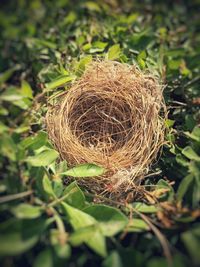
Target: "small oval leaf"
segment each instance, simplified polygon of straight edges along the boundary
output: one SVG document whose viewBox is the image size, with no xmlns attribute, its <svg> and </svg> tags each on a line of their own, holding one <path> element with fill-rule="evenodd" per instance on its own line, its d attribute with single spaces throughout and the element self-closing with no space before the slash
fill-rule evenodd
<svg viewBox="0 0 200 267">
<path fill-rule="evenodd" d="M 91 177 L 98 176 L 102 175 L 105 171 L 106 170 L 102 167 L 98 166 L 94 164 L 80 164 L 82 165 L 78 165 L 70 169 L 63 173 L 61 174 L 74 177 L 81 177 L 79 178 L 87 177 Z"/>
</svg>

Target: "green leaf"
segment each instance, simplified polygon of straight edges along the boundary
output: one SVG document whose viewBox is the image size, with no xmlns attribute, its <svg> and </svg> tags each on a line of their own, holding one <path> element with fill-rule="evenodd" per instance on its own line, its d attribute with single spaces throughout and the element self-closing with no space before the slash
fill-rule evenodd
<svg viewBox="0 0 200 267">
<path fill-rule="evenodd" d="M 92 1 L 88 1 L 84 3 L 84 7 L 86 7 L 89 11 L 94 12 L 94 11 L 99 13 L 100 11 L 101 13 L 101 9 L 100 6 L 96 3 Z"/>
<path fill-rule="evenodd" d="M 102 267 L 123 267 L 123 265 L 120 257 L 118 253 L 116 252 L 118 251 L 112 251 L 110 255 L 105 259 L 102 265 Z"/>
<path fill-rule="evenodd" d="M 27 38 L 27 43 L 28 41 L 30 45 L 32 45 L 37 46 L 41 48 L 41 47 L 45 47 L 50 49 L 54 49 L 55 50 L 57 46 L 56 43 L 54 43 L 50 41 L 42 39 L 36 38 L 29 38 L 28 40 Z"/>
<path fill-rule="evenodd" d="M 141 219 L 135 218 L 134 218 L 130 220 L 128 225 L 127 230 L 129 232 L 138 232 L 145 231 L 149 230 L 149 227 L 147 223 Z"/>
<path fill-rule="evenodd" d="M 70 257 L 71 253 L 71 249 L 69 245 L 70 244 L 66 244 L 62 245 L 64 244 L 60 245 L 62 244 L 58 244 L 54 246 L 54 250 L 57 256 L 62 259 L 68 259 Z"/>
<path fill-rule="evenodd" d="M 47 133 L 42 131 L 41 131 L 35 136 L 30 136 L 26 138 L 24 138 L 20 144 L 23 148 L 30 148 L 34 150 L 35 150 L 45 145 L 46 145 L 47 141 Z"/>
<path fill-rule="evenodd" d="M 76 230 L 83 227 L 93 225 L 97 223 L 97 222 L 93 217 L 82 211 L 71 206 L 64 202 L 62 202 L 62 206 L 64 210 L 64 212 L 68 215 L 70 223 L 71 223 L 72 227 Z"/>
<path fill-rule="evenodd" d="M 99 227 L 101 228 L 102 232 L 105 236 L 113 236 L 119 232 L 124 229 L 124 227 L 128 224 L 128 220 L 126 216 L 119 210 L 115 208 L 109 206 L 103 205 L 95 205 L 95 204 L 85 208 L 84 211 L 85 212 L 95 218 L 99 223 Z"/>
<path fill-rule="evenodd" d="M 65 84 L 72 81 L 75 77 L 73 76 L 67 76 L 63 75 L 54 80 L 50 82 L 45 84 L 46 89 L 44 90 L 46 91 L 50 91 L 56 89 L 56 88 L 64 86 Z"/>
<path fill-rule="evenodd" d="M 0 254 L 1 256 L 5 256 L 18 255 L 28 250 L 35 245 L 35 244 L 38 240 L 38 236 L 33 236 L 27 239 L 24 239 L 20 232 L 14 232 L 16 233 L 0 234 L 1 243 L 0 244 Z"/>
<path fill-rule="evenodd" d="M 195 177 L 191 174 L 188 175 L 183 179 L 179 185 L 177 192 L 177 200 L 180 201 L 181 201 L 189 188 L 189 187 L 192 182 L 194 178 Z"/>
<path fill-rule="evenodd" d="M 73 182 L 65 188 L 64 193 L 63 191 L 63 195 L 64 197 L 67 193 L 68 195 L 68 196 L 65 200 L 65 202 L 72 206 L 80 209 L 84 207 L 85 205 L 85 197 L 83 193 L 79 187 L 78 186 L 75 180 L 74 182 Z"/>
<path fill-rule="evenodd" d="M 0 85 L 6 82 L 13 74 L 18 68 L 18 66 L 11 68 L 2 73 L 0 73 Z"/>
<path fill-rule="evenodd" d="M 93 234 L 91 238 L 87 238 L 87 239 L 83 241 L 92 249 L 102 256 L 106 256 L 106 251 L 105 238 L 102 234 L 98 227 L 97 222 L 94 218 L 86 213 L 75 208 L 63 202 L 62 201 L 62 206 L 65 212 L 69 219 L 70 223 L 74 229 L 74 230 L 78 230 L 89 226 L 96 225 L 95 227 L 95 231 L 93 231 Z"/>
<path fill-rule="evenodd" d="M 20 94 L 20 90 L 18 88 L 14 87 L 10 87 L 0 95 L 0 99 L 4 101 L 12 102 L 16 101 L 21 100 L 25 97 L 24 96 Z"/>
<path fill-rule="evenodd" d="M 169 60 L 168 62 L 168 66 L 170 70 L 178 70 L 181 64 L 181 60 L 177 59 L 179 60 Z"/>
<path fill-rule="evenodd" d="M 194 150 L 193 151 L 192 147 L 188 146 L 186 147 L 182 150 L 182 154 L 189 159 L 192 160 L 200 162 L 200 156 L 198 156 Z"/>
<path fill-rule="evenodd" d="M 106 170 L 102 167 L 98 166 L 94 164 L 91 164 L 87 163 L 89 164 L 84 164 L 78 165 L 70 169 L 63 173 L 61 174 L 65 175 L 79 178 L 86 177 L 91 177 L 98 176 L 102 175 L 105 171 Z"/>
<path fill-rule="evenodd" d="M 146 64 L 145 65 L 145 60 L 147 56 L 146 53 L 146 51 L 144 50 L 140 52 L 137 57 L 137 60 L 141 68 L 144 69 Z"/>
<path fill-rule="evenodd" d="M 94 41 L 89 49 L 89 52 L 92 53 L 103 52 L 108 44 L 109 43 L 97 41 L 95 43 Z"/>
<path fill-rule="evenodd" d="M 2 155 L 7 157 L 12 161 L 16 161 L 17 147 L 12 137 L 4 133 L 1 137 L 0 140 L 0 151 Z"/>
<path fill-rule="evenodd" d="M 21 86 L 21 93 L 22 95 L 31 99 L 33 98 L 33 94 L 32 89 L 30 85 L 27 81 L 23 80 Z"/>
<path fill-rule="evenodd" d="M 155 205 L 148 205 L 144 203 L 140 202 L 136 202 L 134 203 L 133 204 L 133 208 L 137 210 L 138 212 L 145 213 L 155 213 L 159 210 L 158 209 Z"/>
<path fill-rule="evenodd" d="M 165 123 L 166 127 L 169 128 L 173 127 L 173 126 L 175 122 L 175 120 L 167 119 L 166 118 Z"/>
<path fill-rule="evenodd" d="M 200 243 L 200 225 L 198 224 L 194 226 L 193 227 L 191 230 L 187 231 L 182 234 L 181 233 L 181 238 L 185 246 L 190 254 L 190 255 L 194 262 L 198 265 L 200 261 L 200 255 L 199 251 Z"/>
<path fill-rule="evenodd" d="M 51 250 L 47 248 L 38 254 L 34 262 L 33 267 L 40 267 L 42 266 L 47 267 L 51 267 L 55 266 L 53 264 L 53 256 Z"/>
<path fill-rule="evenodd" d="M 45 174 L 42 181 L 43 188 L 45 192 L 46 192 L 48 196 L 56 199 L 57 198 L 52 186 L 52 184 L 48 176 Z"/>
<path fill-rule="evenodd" d="M 177 154 L 176 157 L 177 164 L 178 163 L 183 166 L 186 167 L 190 166 L 189 165 L 189 161 L 180 154 Z"/>
<path fill-rule="evenodd" d="M 61 197 L 61 196 L 63 192 L 64 187 L 63 185 L 63 181 L 61 179 L 57 178 L 53 180 L 52 183 L 52 187 L 55 194 L 57 198 Z"/>
<path fill-rule="evenodd" d="M 9 128 L 10 127 L 8 127 L 4 124 L 1 122 L 0 123 L 0 134 L 5 133 L 3 132 L 8 132 Z"/>
<path fill-rule="evenodd" d="M 40 207 L 33 206 L 29 204 L 23 203 L 17 206 L 13 208 L 12 207 L 12 212 L 17 218 L 22 219 L 30 219 L 37 218 L 41 215 L 42 211 Z"/>
<path fill-rule="evenodd" d="M 40 153 L 33 156 L 28 157 L 26 160 L 26 162 L 27 162 L 33 166 L 38 167 L 43 166 L 47 166 L 49 165 L 58 158 L 59 154 L 56 150 L 50 149 L 46 149 L 48 150 L 45 150 Z"/>
<path fill-rule="evenodd" d="M 198 126 L 196 126 L 196 128 L 195 126 L 193 130 L 190 134 L 189 132 L 185 132 L 186 135 L 195 141 L 200 142 L 200 127 Z"/>
<path fill-rule="evenodd" d="M 61 174 L 66 171 L 67 171 L 68 168 L 67 163 L 65 160 L 60 162 L 55 166 L 55 173 L 57 174 Z"/>
<path fill-rule="evenodd" d="M 6 101 L 11 103 L 12 104 L 17 106 L 25 110 L 29 108 L 31 104 L 31 101 L 27 96 L 23 95 L 21 89 L 14 87 L 9 87 L 4 93 L 0 95 L 0 100 Z"/>
<path fill-rule="evenodd" d="M 106 255 L 106 248 L 105 237 L 104 237 L 96 226 L 91 225 L 77 230 L 70 236 L 70 241 L 72 245 L 77 246 L 78 246 L 84 242 L 92 249 L 97 253 L 103 257 L 107 256 Z"/>
<path fill-rule="evenodd" d="M 42 219 L 34 219 L 30 220 L 14 220 L 8 221 L 7 225 L 0 225 L 0 255 L 3 256 L 10 256 L 19 255 L 23 253 L 33 247 L 38 241 L 41 234 L 44 230 L 46 226 L 47 221 L 46 221 Z"/>
<path fill-rule="evenodd" d="M 80 59 L 80 61 L 76 64 L 75 69 L 77 75 L 79 75 L 83 73 L 87 65 L 92 62 L 92 56 L 90 55 L 86 56 L 84 58 Z"/>
<path fill-rule="evenodd" d="M 108 51 L 107 58 L 110 60 L 114 60 L 119 59 L 122 53 L 121 52 L 120 45 L 118 44 L 114 44 L 116 45 L 111 46 Z"/>
<path fill-rule="evenodd" d="M 168 184 L 168 182 L 163 179 L 160 179 L 157 184 L 156 190 L 157 188 L 158 190 L 163 188 L 164 189 L 169 189 L 168 193 L 167 191 L 162 197 L 161 195 L 161 200 L 162 198 L 166 199 L 165 198 L 169 201 L 173 200 L 174 196 L 174 190 L 172 186 Z"/>
</svg>

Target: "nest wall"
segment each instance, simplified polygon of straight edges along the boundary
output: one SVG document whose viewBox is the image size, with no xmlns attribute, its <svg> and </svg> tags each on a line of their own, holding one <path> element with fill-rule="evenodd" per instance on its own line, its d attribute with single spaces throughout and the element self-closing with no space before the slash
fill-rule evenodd
<svg viewBox="0 0 200 267">
<path fill-rule="evenodd" d="M 156 78 L 149 74 L 142 72 L 134 66 L 113 61 L 93 61 L 86 69 L 84 73 L 79 80 L 72 85 L 70 89 L 55 100 L 55 104 L 49 107 L 46 118 L 48 132 L 51 139 L 60 153 L 62 159 L 64 159 L 72 166 L 77 164 L 86 163 L 94 163 L 104 167 L 107 171 L 102 177 L 87 178 L 80 181 L 83 184 L 91 191 L 99 194 L 108 193 L 115 194 L 132 190 L 135 184 L 143 178 L 148 173 L 152 163 L 156 158 L 161 146 L 164 142 L 166 108 L 163 100 L 162 87 Z"/>
</svg>

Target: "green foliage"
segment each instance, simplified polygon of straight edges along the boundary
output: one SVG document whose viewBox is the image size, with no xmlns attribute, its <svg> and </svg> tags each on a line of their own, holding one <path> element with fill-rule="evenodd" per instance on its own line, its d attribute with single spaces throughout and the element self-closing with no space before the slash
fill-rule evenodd
<svg viewBox="0 0 200 267">
<path fill-rule="evenodd" d="M 145 267 L 168 266 L 168 261 L 163 254 L 162 233 L 171 245 L 172 257 L 172 266 L 177 267 L 198 266 L 200 242 L 199 230 L 200 176 L 200 114 L 199 110 L 200 98 L 199 84 L 200 58 L 200 36 L 198 30 L 199 24 L 198 17 L 199 1 L 172 1 L 168 2 L 142 1 L 77 1 L 59 0 L 54 2 L 50 1 L 33 0 L 27 1 L 2 1 L 0 13 L 0 100 L 0 167 L 1 171 L 0 190 L 0 265 L 12 267 L 17 266 L 60 266 Z M 145 71 L 149 71 L 158 77 L 165 84 L 164 95 L 166 103 L 169 107 L 169 116 L 165 122 L 167 130 L 166 142 L 159 160 L 152 168 L 152 174 L 141 183 L 141 187 L 146 193 L 144 199 L 137 193 L 134 203 L 114 203 L 103 197 L 99 198 L 88 192 L 84 186 L 78 185 L 83 178 L 91 179 L 103 174 L 107 171 L 91 162 L 75 166 L 68 166 L 68 162 L 59 160 L 59 154 L 48 139 L 44 120 L 47 109 L 47 98 L 50 105 L 54 103 L 54 97 L 67 91 L 72 83 L 83 73 L 87 65 L 96 57 L 134 64 Z M 97 203 L 103 201 L 107 204 Z"/>
</svg>

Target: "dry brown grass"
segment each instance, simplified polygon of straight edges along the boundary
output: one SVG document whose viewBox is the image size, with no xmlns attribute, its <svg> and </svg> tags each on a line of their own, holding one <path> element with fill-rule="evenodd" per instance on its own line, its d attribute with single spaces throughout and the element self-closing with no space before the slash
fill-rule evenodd
<svg viewBox="0 0 200 267">
<path fill-rule="evenodd" d="M 162 87 L 156 78 L 149 74 L 143 73 L 134 66 L 111 61 L 93 61 L 88 67 L 80 79 L 65 93 L 56 99 L 56 103 L 50 107 L 46 116 L 48 133 L 51 139 L 60 153 L 62 159 L 66 159 L 69 165 L 74 165 L 87 162 L 97 164 L 104 167 L 108 171 L 101 177 L 97 177 L 79 180 L 85 186 L 92 192 L 100 194 L 108 194 L 112 197 L 123 195 L 127 195 L 149 171 L 152 162 L 156 159 L 158 152 L 164 141 L 164 120 L 166 116 L 166 108 L 163 100 L 162 91 Z"/>
</svg>

